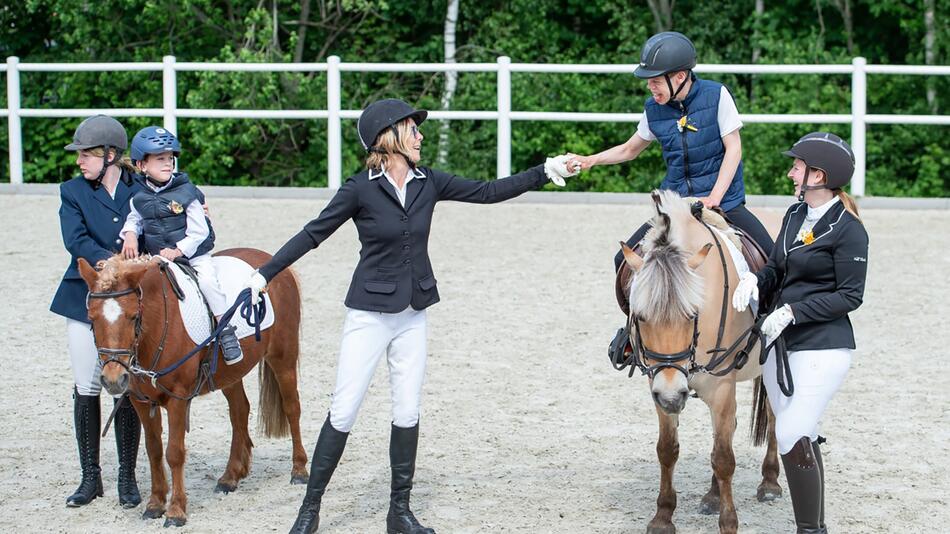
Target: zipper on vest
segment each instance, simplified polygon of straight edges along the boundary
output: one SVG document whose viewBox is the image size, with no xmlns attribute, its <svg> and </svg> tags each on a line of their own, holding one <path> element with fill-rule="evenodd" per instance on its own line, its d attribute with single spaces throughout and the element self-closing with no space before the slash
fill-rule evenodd
<svg viewBox="0 0 950 534">
<path fill-rule="evenodd" d="M 693 187 L 691 181 L 689 170 L 688 145 L 687 138 L 687 128 L 681 127 L 680 132 L 683 150 L 684 168 L 684 176 L 687 186 L 687 191 L 689 196 L 693 196 Z M 682 101 L 678 101 L 682 115 L 680 120 L 684 122 L 688 115 L 685 105 Z"/>
</svg>

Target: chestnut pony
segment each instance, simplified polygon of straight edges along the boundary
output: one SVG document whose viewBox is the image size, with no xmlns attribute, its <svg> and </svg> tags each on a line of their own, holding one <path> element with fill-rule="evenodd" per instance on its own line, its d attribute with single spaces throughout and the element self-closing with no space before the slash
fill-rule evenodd
<svg viewBox="0 0 950 534">
<path fill-rule="evenodd" d="M 260 342 L 251 336 L 242 340 L 243 360 L 232 366 L 224 365 L 220 355 L 212 367 L 208 347 L 197 353 L 175 369 L 153 381 L 147 371 L 168 369 L 196 347 L 184 328 L 173 287 L 158 258 L 127 260 L 117 255 L 101 263 L 98 271 L 82 258 L 78 260 L 79 271 L 89 288 L 88 310 L 102 367 L 101 383 L 112 396 L 126 392 L 142 422 L 151 474 L 151 493 L 142 518 L 166 517 L 165 526 L 183 526 L 187 520 L 187 498 L 184 485 L 185 439 L 191 398 L 220 388 L 228 402 L 232 436 L 229 460 L 224 473 L 217 481 L 216 492 L 232 492 L 249 471 L 253 444 L 248 430 L 249 404 L 241 379 L 260 362 L 259 420 L 264 436 L 271 437 L 292 436 L 293 450 L 292 483 L 306 483 L 308 475 L 299 427 L 300 411 L 297 382 L 301 298 L 297 281 L 290 270 L 280 274 L 269 285 L 268 291 L 273 307 L 266 312 L 275 314 L 273 326 L 260 332 Z M 271 258 L 269 254 L 255 249 L 240 248 L 222 251 L 218 254 L 236 257 L 257 268 Z M 163 464 L 162 419 L 157 407 L 165 408 L 168 420 L 168 440 L 165 455 L 172 474 L 171 502 L 166 509 L 167 482 Z"/>
<path fill-rule="evenodd" d="M 755 379 L 761 375 L 759 336 L 752 330 L 753 314 L 736 312 L 731 305 L 732 294 L 738 282 L 736 268 L 722 234 L 712 229 L 694 215 L 689 202 L 671 191 L 654 191 L 652 196 L 656 212 L 653 227 L 643 240 L 643 258 L 621 242 L 627 265 L 636 273 L 628 292 L 630 313 L 628 318 L 632 356 L 624 364 L 639 367 L 648 377 L 659 423 L 659 433 L 656 450 L 661 467 L 661 479 L 656 513 L 648 526 L 647 533 L 675 533 L 672 517 L 677 501 L 672 474 L 679 454 L 678 417 L 692 392 L 708 406 L 712 418 L 714 442 L 711 457 L 713 472 L 711 488 L 702 499 L 700 513 L 719 514 L 719 530 L 725 533 L 736 533 L 738 522 L 732 491 L 735 458 L 732 443 L 736 425 L 736 385 L 739 381 Z M 759 501 L 770 501 L 782 495 L 777 480 L 779 469 L 771 412 L 766 403 L 761 385 L 757 379 L 753 411 L 757 445 L 768 438 L 768 449 L 762 465 L 763 478 L 757 493 Z"/>
</svg>

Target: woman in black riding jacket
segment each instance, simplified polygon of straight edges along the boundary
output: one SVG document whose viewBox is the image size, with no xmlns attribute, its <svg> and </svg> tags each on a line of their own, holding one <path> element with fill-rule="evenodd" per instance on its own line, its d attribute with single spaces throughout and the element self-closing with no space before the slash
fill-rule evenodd
<svg viewBox="0 0 950 534">
<path fill-rule="evenodd" d="M 862 304 L 867 270 L 868 236 L 853 199 L 842 189 L 850 182 L 854 169 L 854 155 L 849 145 L 835 134 L 816 132 L 804 136 L 784 154 L 795 159 L 788 175 L 795 185 L 799 202 L 789 208 L 767 265 L 756 274 L 746 273 L 736 288 L 733 303 L 740 312 L 759 296 L 776 304 L 760 328 L 770 342 L 781 336 L 786 348 L 790 377 L 785 379 L 784 363 L 772 350 L 763 368 L 763 380 L 776 420 L 776 435 L 791 495 L 798 533 L 826 533 L 824 514 L 824 468 L 820 451 L 819 422 L 829 401 L 840 387 L 849 368 L 855 344 L 853 329 L 848 315 Z M 789 386 L 779 385 L 778 371 Z"/>
</svg>

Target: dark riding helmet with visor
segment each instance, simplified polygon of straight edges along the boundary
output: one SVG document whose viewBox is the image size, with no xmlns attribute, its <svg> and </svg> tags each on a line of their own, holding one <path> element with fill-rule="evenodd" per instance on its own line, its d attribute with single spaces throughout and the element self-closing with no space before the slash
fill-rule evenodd
<svg viewBox="0 0 950 534">
<path fill-rule="evenodd" d="M 383 154 L 388 153 L 377 146 L 379 136 L 387 129 L 391 130 L 398 140 L 398 133 L 396 125 L 407 119 L 412 118 L 418 127 L 427 119 L 428 112 L 424 110 L 417 110 L 404 101 L 397 99 L 384 99 L 375 102 L 366 107 L 358 119 L 357 127 L 360 140 L 362 145 L 367 151 Z M 411 168 L 415 166 L 407 154 L 402 154 Z"/>
<path fill-rule="evenodd" d="M 807 171 L 800 189 L 799 202 L 804 201 L 804 195 L 807 190 L 827 189 L 834 190 L 841 189 L 848 185 L 853 175 L 855 164 L 854 154 L 849 144 L 835 134 L 824 132 L 813 132 L 802 137 L 788 150 L 783 152 L 783 155 L 799 159 L 805 163 L 806 167 L 823 171 L 825 175 L 825 184 L 809 185 Z"/>
<path fill-rule="evenodd" d="M 690 71 L 696 66 L 696 51 L 692 42 L 684 35 L 678 32 L 667 31 L 656 34 L 649 38 L 642 48 L 640 62 L 634 73 L 638 78 L 645 79 L 664 76 L 670 91 L 670 99 L 675 98 L 684 87 L 686 79 L 674 90 L 669 74 L 686 70 L 688 80 Z"/>
<path fill-rule="evenodd" d="M 139 131 L 133 138 L 131 147 L 130 156 L 133 162 L 144 160 L 146 155 L 151 155 L 165 153 L 171 153 L 176 157 L 180 156 L 181 148 L 180 143 L 176 136 L 166 129 L 156 126 L 149 126 Z"/>
<path fill-rule="evenodd" d="M 79 151 L 102 147 L 104 151 L 103 158 L 103 165 L 96 179 L 91 181 L 92 189 L 98 189 L 109 166 L 117 163 L 128 146 L 128 139 L 126 129 L 115 118 L 100 114 L 86 118 L 79 125 L 75 131 L 72 142 L 63 148 L 68 151 Z M 114 151 L 115 155 L 112 159 L 108 159 L 110 149 Z"/>
</svg>

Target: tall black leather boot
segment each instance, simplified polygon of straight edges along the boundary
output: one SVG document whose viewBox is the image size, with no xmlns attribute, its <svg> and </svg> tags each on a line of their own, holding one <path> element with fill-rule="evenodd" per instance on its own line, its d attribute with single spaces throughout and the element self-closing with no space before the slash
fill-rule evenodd
<svg viewBox="0 0 950 534">
<path fill-rule="evenodd" d="M 300 508 L 294 524 L 291 529 L 290 534 L 310 534 L 317 531 L 322 497 L 344 450 L 349 433 L 337 430 L 331 425 L 329 413 L 323 425 L 312 457 L 306 494 Z"/>
<path fill-rule="evenodd" d="M 825 481 L 823 461 L 819 445 L 825 441 L 820 435 L 816 441 L 812 443 L 817 464 L 820 471 L 820 476 L 822 485 L 821 496 L 821 503 L 819 525 L 827 533 L 827 528 L 825 522 Z"/>
<path fill-rule="evenodd" d="M 103 495 L 103 489 L 99 462 L 101 413 L 98 395 L 94 396 L 79 395 L 78 390 L 74 389 L 74 423 L 82 473 L 82 480 L 74 494 L 67 498 L 66 504 L 69 508 L 82 506 Z"/>
<path fill-rule="evenodd" d="M 402 428 L 392 425 L 391 430 L 390 453 L 392 476 L 390 508 L 387 517 L 387 534 L 436 534 L 433 529 L 422 526 L 415 517 L 409 506 L 410 494 L 414 475 L 418 441 L 418 424 L 410 428 Z"/>
<path fill-rule="evenodd" d="M 817 462 L 810 438 L 806 436 L 801 438 L 788 453 L 782 455 L 782 461 L 785 469 L 789 493 L 791 497 L 798 534 L 825 534 L 827 530 L 820 524 L 821 518 L 822 489 L 821 470 Z"/>
<path fill-rule="evenodd" d="M 132 405 L 132 400 L 126 397 L 121 400 L 122 404 L 116 412 L 114 422 L 114 430 L 119 464 L 118 481 L 118 493 L 120 505 L 124 508 L 133 508 L 139 505 L 142 499 L 136 482 L 135 473 L 141 430 L 140 420 Z M 114 400 L 115 404 L 121 401 Z"/>
</svg>

